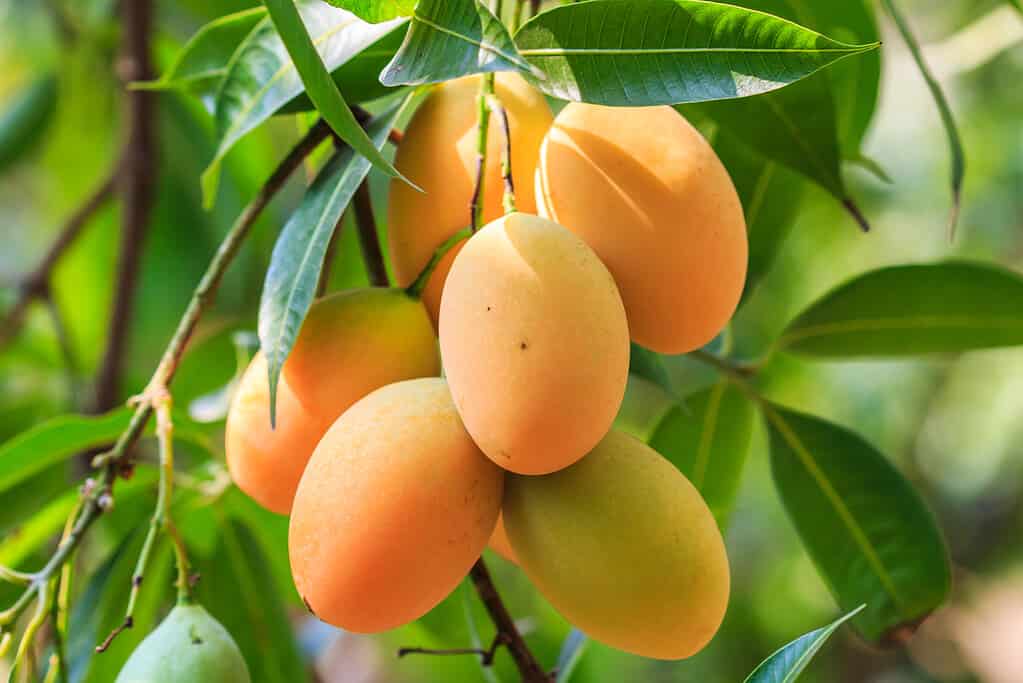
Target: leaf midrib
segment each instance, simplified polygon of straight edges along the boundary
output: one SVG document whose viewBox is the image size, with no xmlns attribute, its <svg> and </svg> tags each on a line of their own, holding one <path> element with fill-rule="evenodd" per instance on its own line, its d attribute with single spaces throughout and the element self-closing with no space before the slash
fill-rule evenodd
<svg viewBox="0 0 1023 683">
<path fill-rule="evenodd" d="M 833 53 L 849 55 L 873 49 L 877 45 L 867 45 L 847 48 L 743 48 L 711 47 L 647 48 L 528 48 L 518 50 L 523 57 L 558 57 L 570 55 L 637 55 L 699 53 L 781 53 L 814 54 Z"/>
<path fill-rule="evenodd" d="M 765 403 L 762 407 L 766 416 L 774 425 L 778 432 L 797 456 L 810 475 L 815 481 L 841 521 L 846 527 L 854 541 L 858 546 L 883 587 L 901 613 L 904 604 L 893 581 L 867 535 L 860 526 L 825 474 L 821 470 L 813 456 L 779 413 Z"/>
<path fill-rule="evenodd" d="M 1023 329 L 1023 318 L 1008 316 L 994 316 L 990 317 L 963 315 L 917 315 L 918 316 L 868 318 L 817 324 L 795 329 L 779 338 L 779 346 L 789 346 L 795 343 L 832 334 L 840 334 L 854 332 L 874 332 L 924 329 L 980 327 L 990 329 Z"/>
</svg>

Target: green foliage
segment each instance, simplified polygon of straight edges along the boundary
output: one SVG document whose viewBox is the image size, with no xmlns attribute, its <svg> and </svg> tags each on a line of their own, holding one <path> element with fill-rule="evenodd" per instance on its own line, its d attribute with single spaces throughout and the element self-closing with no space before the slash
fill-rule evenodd
<svg viewBox="0 0 1023 683">
<path fill-rule="evenodd" d="M 0 114 L 0 172 L 18 160 L 40 142 L 55 111 L 57 92 L 57 79 L 53 74 L 47 74 L 37 79 L 15 95 Z"/>
<path fill-rule="evenodd" d="M 870 639 L 879 640 L 929 614 L 946 600 L 950 586 L 950 565 L 943 539 L 934 519 L 914 488 L 880 453 L 858 435 L 820 419 L 764 404 L 763 408 L 769 426 L 772 473 L 781 498 L 805 546 L 842 609 L 849 610 L 866 603 L 866 609 L 853 621 L 859 630 Z"/>
<path fill-rule="evenodd" d="M 345 209 L 370 170 L 370 162 L 347 146 L 335 153 L 322 170 L 278 238 L 267 273 L 259 313 L 259 334 L 262 348 L 267 360 L 270 390 L 270 408 L 271 424 L 276 420 L 276 391 L 280 371 L 293 345 L 315 295 L 328 245 Z M 405 99 L 367 124 L 366 132 L 377 149 L 384 145 L 395 121 L 409 98 Z"/>
<path fill-rule="evenodd" d="M 794 683 L 803 672 L 808 664 L 834 632 L 844 623 L 863 610 L 862 606 L 846 614 L 830 624 L 806 634 L 787 644 L 774 653 L 758 666 L 743 683 Z"/>
<path fill-rule="evenodd" d="M 348 11 L 371 23 L 377 23 L 400 17 L 406 17 L 412 15 L 416 5 L 416 0 L 324 0 L 330 4 Z"/>
<path fill-rule="evenodd" d="M 529 71 L 531 67 L 518 52 L 515 45 L 502 22 L 480 0 L 420 0 L 404 42 L 397 53 L 380 75 L 381 82 L 387 86 L 414 85 L 443 81 L 474 73 L 521 69 Z"/>
<path fill-rule="evenodd" d="M 689 0 L 595 0 L 583 3 L 560 6 L 539 14 L 524 25 L 515 36 L 521 54 L 545 75 L 535 83 L 545 93 L 561 99 L 622 106 L 699 102 L 749 96 L 771 91 L 805 77 L 842 58 L 875 49 L 877 44 L 853 45 L 841 43 L 779 18 L 729 5 Z"/>
<path fill-rule="evenodd" d="M 780 348 L 796 353 L 829 358 L 884 357 L 912 356 L 929 353 L 946 353 L 1023 344 L 1023 278 L 1009 271 L 980 263 L 951 262 L 942 264 L 895 266 L 866 273 L 835 289 L 813 304 L 790 324 L 778 342 Z"/>
<path fill-rule="evenodd" d="M 365 49 L 393 31 L 403 20 L 371 25 L 346 12 L 332 8 L 319 0 L 303 0 L 295 17 L 293 3 L 281 1 L 279 8 L 287 27 L 286 38 L 296 43 L 291 49 L 302 49 L 299 67 L 310 72 L 304 78 L 291 57 L 288 46 L 270 18 L 263 19 L 234 51 L 217 92 L 215 118 L 218 142 L 216 155 L 203 175 L 204 198 L 209 205 L 215 197 L 221 160 L 240 138 L 263 122 L 298 95 L 308 90 L 304 80 L 316 74 L 316 92 L 307 91 L 315 103 L 321 97 L 334 104 L 324 115 L 345 141 L 364 136 L 337 90 L 336 84 L 325 73 L 339 68 Z M 365 145 L 372 146 L 368 138 L 354 147 L 373 161 L 380 156 L 375 146 L 370 153 Z M 355 134 L 351 126 L 355 126 L 360 132 Z"/>
<path fill-rule="evenodd" d="M 555 683 L 568 683 L 585 653 L 589 640 L 582 631 L 573 628 L 565 640 L 560 651 L 556 667 L 557 673 Z"/>
<path fill-rule="evenodd" d="M 229 61 L 237 48 L 259 23 L 266 20 L 266 10 L 260 7 L 223 16 L 202 27 L 180 50 L 174 62 L 158 81 L 137 84 L 136 87 L 155 90 L 180 89 L 200 98 L 209 111 L 214 111 L 217 91 L 223 78 L 227 74 Z"/>
<path fill-rule="evenodd" d="M 727 521 L 736 500 L 746 459 L 748 454 L 754 419 L 754 407 L 740 388 L 725 378 L 709 389 L 688 397 L 684 408 L 675 405 L 662 420 L 649 440 L 649 445 L 666 457 L 680 470 L 701 493 L 722 529 L 727 528 Z"/>
</svg>

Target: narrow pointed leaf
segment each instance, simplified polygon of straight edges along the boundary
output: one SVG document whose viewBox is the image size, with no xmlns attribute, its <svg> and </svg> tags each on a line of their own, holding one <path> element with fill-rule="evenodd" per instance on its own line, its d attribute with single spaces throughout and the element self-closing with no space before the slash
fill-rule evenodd
<svg viewBox="0 0 1023 683">
<path fill-rule="evenodd" d="M 0 113 L 0 172 L 19 160 L 41 141 L 56 109 L 58 90 L 57 78 L 52 74 L 47 74 L 31 83 L 3 104 L 4 108 Z"/>
<path fill-rule="evenodd" d="M 202 177 L 204 200 L 208 205 L 212 203 L 216 192 L 220 162 L 238 140 L 308 89 L 274 24 L 269 17 L 264 17 L 233 53 L 216 95 L 215 124 L 218 141 L 217 151 Z M 380 24 L 368 24 L 352 14 L 332 7 L 318 0 L 300 0 L 297 10 L 306 31 L 305 35 L 314 47 L 311 55 L 307 44 L 294 35 L 296 18 L 287 9 L 296 10 L 289 0 L 274 0 L 284 5 L 284 14 L 290 18 L 288 39 L 304 44 L 301 63 L 304 69 L 319 73 L 316 64 L 311 64 L 313 54 L 322 68 L 336 71 L 406 21 L 398 19 Z M 317 79 L 317 96 L 331 98 L 322 94 L 332 87 Z M 343 119 L 339 126 L 346 127 L 348 119 L 342 111 L 336 118 Z M 347 106 L 337 107 L 337 101 L 333 100 L 332 116 L 342 107 L 347 112 Z"/>
<path fill-rule="evenodd" d="M 211 112 L 215 103 L 215 96 L 221 81 L 227 72 L 227 66 L 236 49 L 260 22 L 266 18 L 265 8 L 257 7 L 220 17 L 200 28 L 184 45 L 171 66 L 159 80 L 134 84 L 134 88 L 154 90 L 181 89 L 197 95 Z"/>
<path fill-rule="evenodd" d="M 903 628 L 911 628 L 945 601 L 950 588 L 950 567 L 945 545 L 934 518 L 915 489 L 876 449 L 855 433 L 820 419 L 767 404 L 762 407 L 769 427 L 772 473 L 779 495 L 805 547 L 841 608 L 847 611 L 866 603 L 866 608 L 853 620 L 857 628 L 870 640 L 880 640 Z"/>
<path fill-rule="evenodd" d="M 685 411 L 679 405 L 669 411 L 654 432 L 649 445 L 670 460 L 700 492 L 721 528 L 725 529 L 737 496 L 745 463 L 749 450 L 754 418 L 754 407 L 739 388 L 731 382 L 723 379 L 709 389 L 688 398 Z"/>
<path fill-rule="evenodd" d="M 348 11 L 371 23 L 378 23 L 401 17 L 406 17 L 412 15 L 417 0 L 324 0 L 334 6 Z"/>
<path fill-rule="evenodd" d="M 381 82 L 389 86 L 418 84 L 438 82 L 476 73 L 522 69 L 528 71 L 532 68 L 519 53 L 502 22 L 479 0 L 420 0 L 403 44 L 393 59 L 380 75 Z"/>
<path fill-rule="evenodd" d="M 835 41 L 809 29 L 774 16 L 734 6 L 698 0 L 595 0 L 560 6 L 541 13 L 526 23 L 515 36 L 521 55 L 546 75 L 536 85 L 547 94 L 563 99 L 621 106 L 672 104 L 744 97 L 772 91 L 808 76 L 843 57 L 874 49 L 876 45 L 852 45 Z"/>
<path fill-rule="evenodd" d="M 763 662 L 745 679 L 744 683 L 795 683 L 812 659 L 826 642 L 840 626 L 860 612 L 866 606 L 861 606 L 828 625 L 806 634 L 787 644 L 774 653 Z"/>
<path fill-rule="evenodd" d="M 902 37 L 910 51 L 919 69 L 934 100 L 947 135 L 949 145 L 952 201 L 949 223 L 950 234 L 954 236 L 960 210 L 962 187 L 966 171 L 965 156 L 959 131 L 947 99 L 941 86 L 925 61 L 921 48 L 905 19 L 897 8 L 893 0 L 882 0 L 883 5 L 894 20 Z"/>
<path fill-rule="evenodd" d="M 948 262 L 939 264 L 895 266 L 868 272 L 836 288 L 813 304 L 790 324 L 778 342 L 780 348 L 796 353 L 830 358 L 897 357 L 931 353 L 950 353 L 979 349 L 1023 345 L 1023 276 L 985 263 Z"/>
<path fill-rule="evenodd" d="M 311 38 L 296 4 L 296 0 L 264 0 L 272 21 L 289 53 L 309 97 L 320 113 L 339 137 L 378 168 L 393 177 L 402 177 L 373 143 L 362 128 L 349 108 Z"/>
<path fill-rule="evenodd" d="M 558 658 L 556 668 L 557 673 L 555 683 L 569 683 L 574 672 L 582 658 L 589 643 L 587 636 L 580 629 L 572 628 L 562 645 Z"/>
<path fill-rule="evenodd" d="M 328 245 L 336 226 L 358 187 L 371 169 L 369 161 L 346 146 L 326 164 L 281 232 L 273 251 L 265 282 L 260 306 L 258 330 L 262 349 L 267 361 L 271 394 L 271 422 L 275 423 L 275 397 L 278 377 L 313 300 Z M 375 148 L 382 147 L 402 107 L 399 103 L 369 123 L 367 132 Z"/>
</svg>

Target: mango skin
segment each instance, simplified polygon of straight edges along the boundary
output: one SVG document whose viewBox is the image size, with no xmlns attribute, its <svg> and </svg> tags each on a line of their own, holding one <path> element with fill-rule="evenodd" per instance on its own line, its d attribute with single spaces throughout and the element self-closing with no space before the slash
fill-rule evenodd
<svg viewBox="0 0 1023 683">
<path fill-rule="evenodd" d="M 245 661 L 237 645 L 225 628 L 202 607 L 194 604 L 177 605 L 156 629 L 145 638 L 130 656 L 116 679 L 117 683 L 252 683 Z"/>
<path fill-rule="evenodd" d="M 513 549 L 508 538 L 507 534 L 503 521 L 503 516 L 499 514 L 494 530 L 488 543 L 488 547 L 504 559 L 514 564 L 518 563 Z"/>
<path fill-rule="evenodd" d="M 292 501 L 304 468 L 320 439 L 330 426 L 331 422 L 309 411 L 300 403 L 283 374 L 278 384 L 277 397 L 276 429 L 271 429 L 269 410 L 269 390 L 266 359 L 261 352 L 254 356 L 238 385 L 228 414 L 225 433 L 226 459 L 231 476 L 240 489 L 265 508 L 279 514 L 286 514 L 291 510 Z"/>
<path fill-rule="evenodd" d="M 351 631 L 370 633 L 394 628 L 419 618 L 455 589 L 484 549 L 493 530 L 502 500 L 504 473 L 481 453 L 464 429 L 443 378 L 404 381 L 379 389 L 351 407 L 327 432 L 310 461 L 296 495 L 289 529 L 289 552 L 295 585 L 311 610 L 324 621 Z"/>
<path fill-rule="evenodd" d="M 622 402 L 627 378 L 630 348 L 624 309 L 614 281 L 592 250 L 579 237 L 546 219 L 515 212 L 488 224 L 470 239 L 456 259 L 447 280 L 441 306 L 440 333 L 441 353 L 451 392 L 467 429 L 484 453 L 503 468 L 521 474 L 543 474 L 559 470 L 584 456 L 608 431 Z"/>
<path fill-rule="evenodd" d="M 556 609 L 590 636 L 613 647 L 649 658 L 678 659 L 689 657 L 704 647 L 720 626 L 727 607 L 730 585 L 729 568 L 724 544 L 712 514 L 693 485 L 665 459 L 637 439 L 613 430 L 591 453 L 570 468 L 542 477 L 508 476 L 502 518 L 521 568 Z"/>
<path fill-rule="evenodd" d="M 389 250 L 398 285 L 407 286 L 413 282 L 438 247 L 453 234 L 469 225 L 469 209 L 476 176 L 476 145 L 477 99 L 481 76 L 469 76 L 437 85 L 412 117 L 395 157 L 395 167 L 426 191 L 422 194 L 401 181 L 391 182 L 388 212 Z M 516 73 L 502 72 L 496 75 L 495 89 L 509 117 L 512 145 L 512 172 L 518 209 L 530 213 L 536 213 L 533 182 L 541 142 L 553 119 L 545 98 Z M 485 223 L 503 214 L 501 202 L 503 190 L 500 168 L 504 140 L 501 128 L 493 118 L 489 129 L 483 217 Z M 436 323 L 444 280 L 456 255 L 450 252 L 437 266 L 423 294 L 424 303 Z"/>
<path fill-rule="evenodd" d="M 725 326 L 738 305 L 746 277 L 748 250 L 746 227 L 741 201 L 725 168 L 701 134 L 672 107 L 615 108 L 571 102 L 559 114 L 543 143 L 535 183 L 539 213 L 577 233 L 593 248 L 614 275 L 626 307 L 633 340 L 660 353 L 677 354 L 689 352 L 710 342 Z"/>
<path fill-rule="evenodd" d="M 363 288 L 336 293 L 317 300 L 310 309 L 282 372 L 297 397 L 308 410 L 331 423 L 353 404 L 377 388 L 402 380 L 440 375 L 440 360 L 434 330 L 423 304 L 400 289 L 384 288 Z"/>
</svg>

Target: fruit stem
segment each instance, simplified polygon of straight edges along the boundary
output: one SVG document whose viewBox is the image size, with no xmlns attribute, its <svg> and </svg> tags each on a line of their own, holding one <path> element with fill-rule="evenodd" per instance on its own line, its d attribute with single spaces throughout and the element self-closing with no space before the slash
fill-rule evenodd
<svg viewBox="0 0 1023 683">
<path fill-rule="evenodd" d="M 408 295 L 418 300 L 421 296 L 433 273 L 439 263 L 449 251 L 464 239 L 468 238 L 473 232 L 471 228 L 464 228 L 450 237 L 437 248 L 425 267 L 413 282 L 405 290 Z"/>
<path fill-rule="evenodd" d="M 524 683 L 551 683 L 553 677 L 546 672 L 538 662 L 521 635 L 495 587 L 489 572 L 481 557 L 473 566 L 469 574 L 474 586 L 496 627 L 498 632 L 495 642 L 503 641 L 512 657 Z"/>
<path fill-rule="evenodd" d="M 481 227 L 482 221 L 484 204 L 490 109 L 488 102 L 488 96 L 494 93 L 494 73 L 487 73 L 483 75 L 477 100 L 477 151 L 476 182 L 470 206 L 470 223 L 473 233 Z"/>
<path fill-rule="evenodd" d="M 502 128 L 504 145 L 502 147 L 501 172 L 504 182 L 503 207 L 506 214 L 516 212 L 515 193 L 511 163 L 511 133 L 509 119 L 505 108 L 495 92 L 488 99 L 488 105 L 490 109 L 496 116 Z"/>
</svg>

